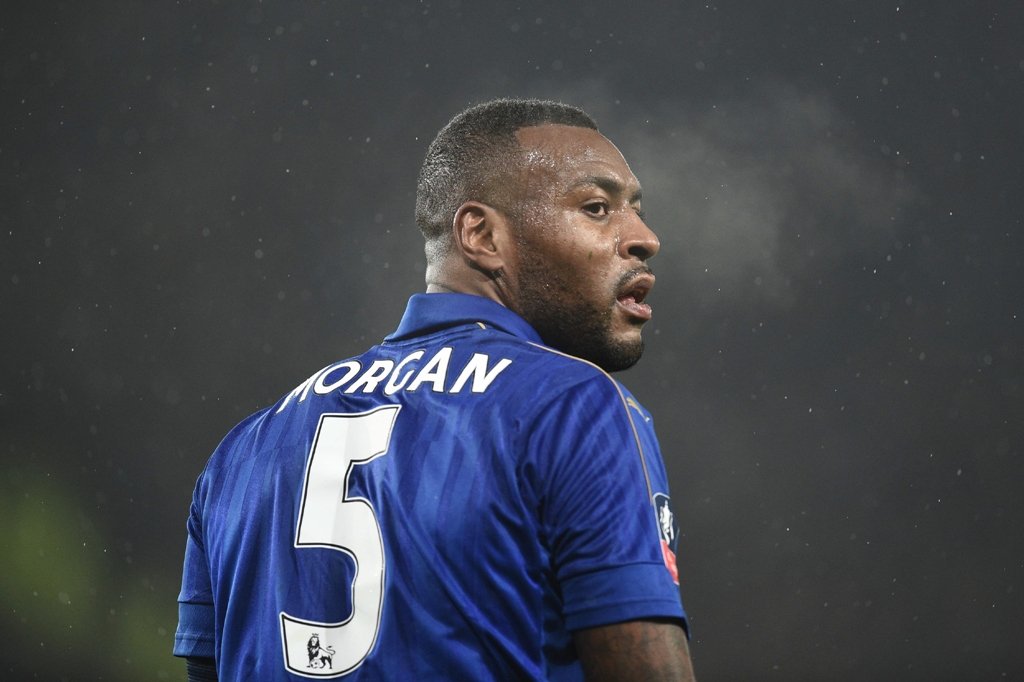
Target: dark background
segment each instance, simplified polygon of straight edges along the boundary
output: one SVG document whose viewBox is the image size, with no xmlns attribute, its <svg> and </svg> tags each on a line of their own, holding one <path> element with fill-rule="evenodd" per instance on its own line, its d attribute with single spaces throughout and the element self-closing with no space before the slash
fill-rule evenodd
<svg viewBox="0 0 1024 682">
<path fill-rule="evenodd" d="M 366 3 L 330 2 L 7 3 L 0 19 L 2 130 L 0 144 L 0 440 L 4 459 L 0 493 L 0 678 L 180 680 L 184 666 L 170 656 L 187 510 L 195 477 L 218 440 L 234 423 L 328 363 L 360 351 L 392 330 L 409 295 L 423 288 L 422 244 L 411 218 L 415 176 L 427 143 L 452 114 L 470 103 L 501 95 L 551 97 L 584 106 L 623 151 L 645 187 L 645 208 L 662 242 L 646 358 L 621 377 L 656 416 L 683 536 L 679 557 L 696 669 L 703 680 L 1024 680 L 1024 563 L 1022 481 L 1022 153 L 1024 149 L 1024 10 L 1018 2 L 696 2 L 478 3 L 465 0 Z"/>
</svg>

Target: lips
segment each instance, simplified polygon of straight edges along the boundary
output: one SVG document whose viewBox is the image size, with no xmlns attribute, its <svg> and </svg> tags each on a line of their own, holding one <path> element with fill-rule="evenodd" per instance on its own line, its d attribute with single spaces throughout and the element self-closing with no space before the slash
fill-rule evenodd
<svg viewBox="0 0 1024 682">
<path fill-rule="evenodd" d="M 627 281 L 620 289 L 617 301 L 627 314 L 639 320 L 646 321 L 650 320 L 652 316 L 652 307 L 644 301 L 654 284 L 655 278 L 650 272 L 644 272 L 636 276 L 627 275 Z"/>
</svg>

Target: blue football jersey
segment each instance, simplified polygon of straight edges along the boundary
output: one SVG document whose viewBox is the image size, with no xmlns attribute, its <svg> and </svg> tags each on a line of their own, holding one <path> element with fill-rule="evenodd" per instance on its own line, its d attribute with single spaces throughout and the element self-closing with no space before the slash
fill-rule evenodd
<svg viewBox="0 0 1024 682">
<path fill-rule="evenodd" d="M 669 504 L 667 479 L 649 415 L 623 386 L 593 364 L 547 348 L 526 321 L 495 302 L 463 294 L 413 295 L 398 330 L 362 355 L 324 367 L 270 407 L 247 418 L 222 441 L 199 478 L 190 510 L 175 655 L 215 657 L 220 680 L 285 680 L 342 677 L 354 680 L 442 680 L 583 679 L 571 638 L 574 630 L 636 619 L 662 617 L 685 620 L 675 572 L 676 527 Z"/>
</svg>

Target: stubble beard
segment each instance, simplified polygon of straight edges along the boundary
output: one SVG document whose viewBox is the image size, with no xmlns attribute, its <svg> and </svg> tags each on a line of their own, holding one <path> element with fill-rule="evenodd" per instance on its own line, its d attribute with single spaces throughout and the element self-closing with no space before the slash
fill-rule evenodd
<svg viewBox="0 0 1024 682">
<path fill-rule="evenodd" d="M 545 344 L 555 349 L 591 362 L 608 372 L 621 371 L 633 366 L 641 357 L 644 347 L 642 338 L 638 335 L 635 340 L 620 341 L 615 339 L 612 333 L 615 298 L 610 299 L 608 307 L 600 308 L 581 297 L 564 274 L 553 272 L 551 266 L 535 263 L 520 263 L 518 287 L 518 313 L 532 325 Z"/>
</svg>

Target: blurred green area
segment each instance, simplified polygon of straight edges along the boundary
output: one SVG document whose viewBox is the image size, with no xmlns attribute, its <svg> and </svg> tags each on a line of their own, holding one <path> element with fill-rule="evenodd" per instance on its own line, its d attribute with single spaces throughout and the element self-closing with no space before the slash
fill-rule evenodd
<svg viewBox="0 0 1024 682">
<path fill-rule="evenodd" d="M 83 680 L 184 680 L 184 666 L 170 655 L 176 621 L 177 578 L 168 566 L 155 569 L 137 564 L 130 554 L 114 549 L 118 542 L 83 509 L 75 490 L 58 477 L 16 465 L 7 466 L 0 484 L 0 535 L 4 540 L 4 550 L 0 554 L 0 601 L 3 605 L 0 679 Z"/>
</svg>

